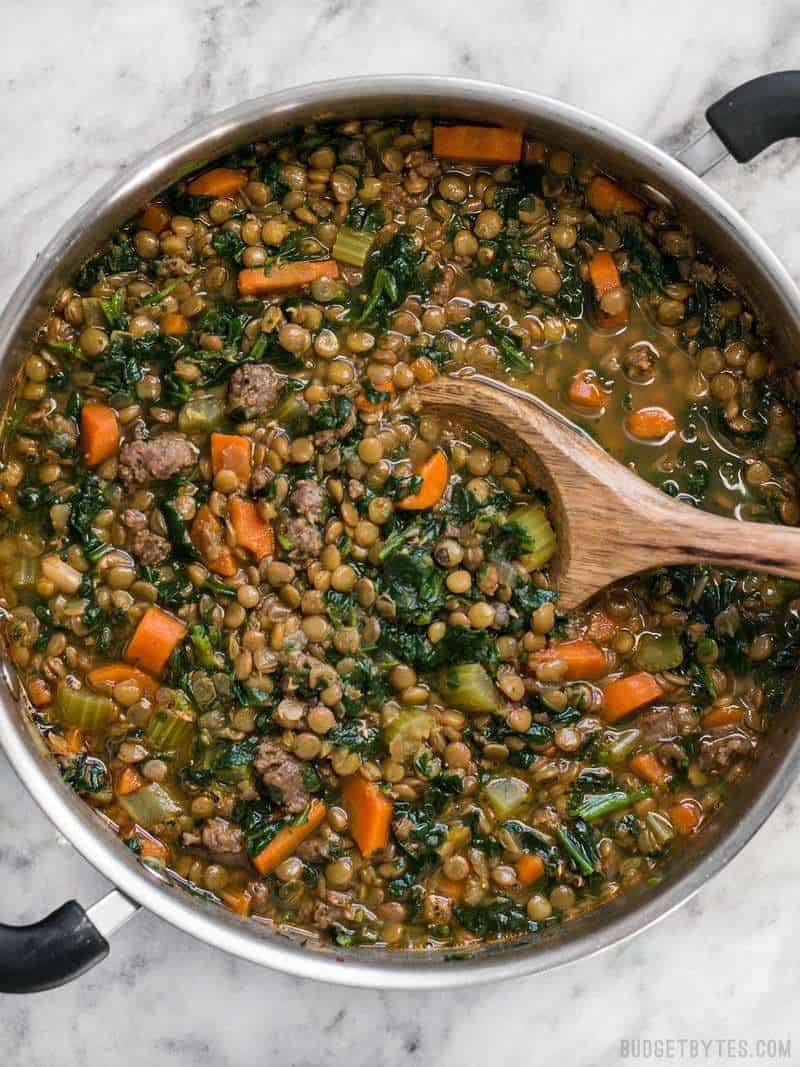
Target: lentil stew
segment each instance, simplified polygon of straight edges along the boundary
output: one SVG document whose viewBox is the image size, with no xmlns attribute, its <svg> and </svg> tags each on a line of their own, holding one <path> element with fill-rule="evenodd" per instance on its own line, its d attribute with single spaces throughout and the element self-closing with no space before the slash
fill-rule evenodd
<svg viewBox="0 0 800 1067">
<path fill-rule="evenodd" d="M 242 915 L 351 944 L 435 948 L 526 934 L 585 912 L 658 871 L 682 840 L 698 832 L 749 768 L 796 659 L 798 590 L 793 583 L 705 568 L 658 571 L 613 587 L 583 611 L 562 615 L 546 567 L 559 548 L 545 499 L 500 449 L 465 426 L 444 425 L 421 412 L 414 386 L 442 373 L 483 372 L 545 397 L 641 475 L 689 504 L 744 518 L 797 524 L 795 383 L 784 381 L 736 282 L 679 220 L 568 153 L 505 131 L 416 120 L 320 126 L 244 149 L 162 194 L 91 258 L 59 298 L 26 363 L 4 427 L 0 549 L 5 638 L 40 728 L 66 779 L 142 860 Z"/>
</svg>

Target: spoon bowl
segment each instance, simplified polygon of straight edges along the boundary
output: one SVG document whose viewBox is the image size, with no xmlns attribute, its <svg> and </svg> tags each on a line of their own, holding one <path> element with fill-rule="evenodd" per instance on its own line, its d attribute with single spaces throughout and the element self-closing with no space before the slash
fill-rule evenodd
<svg viewBox="0 0 800 1067">
<path fill-rule="evenodd" d="M 800 530 L 721 517 L 689 506 L 666 495 L 606 453 L 594 440 L 537 397 L 508 388 L 479 375 L 467 378 L 441 377 L 422 387 L 418 394 L 425 409 L 476 427 L 503 446 L 533 483 L 547 492 L 560 547 L 550 567 L 561 610 L 570 611 L 615 581 L 642 571 L 668 565 L 708 563 L 720 567 L 742 568 L 800 579 Z"/>
</svg>

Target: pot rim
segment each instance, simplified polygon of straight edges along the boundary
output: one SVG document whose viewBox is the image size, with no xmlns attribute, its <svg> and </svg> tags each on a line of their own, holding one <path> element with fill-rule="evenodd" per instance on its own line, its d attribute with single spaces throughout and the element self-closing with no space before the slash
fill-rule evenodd
<svg viewBox="0 0 800 1067">
<path fill-rule="evenodd" d="M 684 871 L 658 889 L 627 893 L 589 915 L 565 925 L 556 938 L 543 935 L 525 948 L 512 944 L 481 952 L 475 959 L 444 962 L 440 953 L 359 950 L 324 953 L 265 931 L 251 920 L 241 920 L 217 906 L 193 900 L 144 868 L 114 836 L 104 833 L 87 806 L 63 784 L 28 717 L 21 713 L 13 667 L 4 663 L 8 689 L 0 688 L 0 742 L 20 779 L 49 818 L 92 865 L 132 899 L 193 936 L 250 961 L 290 974 L 350 986 L 409 990 L 464 986 L 549 970 L 595 954 L 641 932 L 688 900 L 744 846 L 782 798 L 800 765 L 800 733 L 796 733 L 775 757 L 769 774 L 752 803 L 742 808 L 741 818 L 707 841 Z M 603 142 L 656 184 L 660 181 L 717 218 L 734 243 L 752 258 L 761 278 L 792 323 L 800 324 L 800 293 L 775 255 L 728 202 L 667 153 L 606 120 L 545 96 L 495 83 L 434 75 L 384 75 L 320 81 L 261 96 L 217 113 L 168 138 L 98 190 L 46 246 L 21 280 L 0 319 L 0 362 L 9 380 L 24 324 L 45 306 L 48 287 L 102 220 L 106 235 L 113 230 L 115 214 L 142 204 L 179 175 L 199 165 L 210 145 L 211 159 L 245 136 L 242 129 L 263 122 L 265 126 L 295 125 L 330 111 L 340 115 L 425 112 L 475 117 L 516 116 L 524 126 L 570 128 L 583 138 Z"/>
</svg>

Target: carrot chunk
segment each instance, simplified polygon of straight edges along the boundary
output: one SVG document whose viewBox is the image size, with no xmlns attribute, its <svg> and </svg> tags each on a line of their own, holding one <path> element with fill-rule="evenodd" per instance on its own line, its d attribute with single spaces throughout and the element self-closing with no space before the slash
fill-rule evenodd
<svg viewBox="0 0 800 1067">
<path fill-rule="evenodd" d="M 655 785 L 664 786 L 667 782 L 667 774 L 663 766 L 652 753 L 640 753 L 632 758 L 629 762 L 629 769 L 640 778 Z"/>
<path fill-rule="evenodd" d="M 220 167 L 210 170 L 196 178 L 188 184 L 187 190 L 190 195 L 197 196 L 229 197 L 235 194 L 247 184 L 247 174 L 243 171 Z"/>
<path fill-rule="evenodd" d="M 374 389 L 387 394 L 386 399 L 374 403 L 368 399 L 365 393 L 361 392 L 356 398 L 356 407 L 361 411 L 372 413 L 380 411 L 384 409 L 388 403 L 394 391 L 394 387 L 392 381 L 387 381 L 374 385 Z"/>
<path fill-rule="evenodd" d="M 83 751 L 85 742 L 83 732 L 77 727 L 68 728 L 64 733 L 64 738 L 66 742 L 68 751 L 74 754 L 79 754 Z"/>
<path fill-rule="evenodd" d="M 702 723 L 703 727 L 711 729 L 724 726 L 739 725 L 743 719 L 743 709 L 739 706 L 731 704 L 729 705 L 724 705 L 713 708 L 704 716 Z"/>
<path fill-rule="evenodd" d="M 342 782 L 342 794 L 350 822 L 350 832 L 364 857 L 368 857 L 377 851 L 382 851 L 388 846 L 390 826 L 393 812 L 392 802 L 382 791 L 378 783 L 369 781 L 356 773 Z"/>
<path fill-rule="evenodd" d="M 701 814 L 698 804 L 691 800 L 684 800 L 669 809 L 670 818 L 677 832 L 682 835 L 688 835 L 700 824 Z"/>
<path fill-rule="evenodd" d="M 649 672 L 641 672 L 617 679 L 608 684 L 604 691 L 602 716 L 605 721 L 612 722 L 652 702 L 663 695 L 663 690 L 654 677 Z"/>
<path fill-rule="evenodd" d="M 258 855 L 253 860 L 254 865 L 263 876 L 270 873 L 285 859 L 294 853 L 298 845 L 315 831 L 325 818 L 326 808 L 322 800 L 314 799 L 305 814 L 296 822 L 283 827 Z"/>
<path fill-rule="evenodd" d="M 545 867 L 541 857 L 535 854 L 525 854 L 519 858 L 516 865 L 516 869 L 519 882 L 524 886 L 528 886 L 536 882 L 544 875 Z"/>
<path fill-rule="evenodd" d="M 170 312 L 164 314 L 159 321 L 160 332 L 162 335 L 178 337 L 185 336 L 189 331 L 189 323 L 187 318 L 183 314 Z"/>
<path fill-rule="evenodd" d="M 133 767 L 126 767 L 121 770 L 116 779 L 115 786 L 115 793 L 119 796 L 125 796 L 137 791 L 144 785 L 144 780 Z"/>
<path fill-rule="evenodd" d="M 238 435 L 231 435 L 212 432 L 210 442 L 212 469 L 215 476 L 221 469 L 228 469 L 235 473 L 240 483 L 245 485 L 249 482 L 252 471 L 252 443 L 249 438 Z"/>
<path fill-rule="evenodd" d="M 223 530 L 220 521 L 207 505 L 202 505 L 195 515 L 190 532 L 190 540 L 201 556 L 208 569 L 224 577 L 230 577 L 237 572 L 238 567 L 230 550 L 223 537 Z"/>
<path fill-rule="evenodd" d="M 559 641 L 549 647 L 533 654 L 529 659 L 533 666 L 559 659 L 567 664 L 566 680 L 592 680 L 603 676 L 607 671 L 606 661 L 603 652 L 593 641 L 583 638 Z"/>
<path fill-rule="evenodd" d="M 599 214 L 612 214 L 617 211 L 629 214 L 641 214 L 645 208 L 645 203 L 608 178 L 598 174 L 590 183 L 587 194 L 587 200 L 592 209 Z"/>
<path fill-rule="evenodd" d="M 460 902 L 463 897 L 465 885 L 464 881 L 459 881 L 440 876 L 438 883 L 438 889 L 441 894 L 456 902 Z"/>
<path fill-rule="evenodd" d="M 91 467 L 96 466 L 117 453 L 119 447 L 120 431 L 118 418 L 114 409 L 105 404 L 95 403 L 86 403 L 81 410 L 81 441 L 86 464 Z"/>
<path fill-rule="evenodd" d="M 229 499 L 229 514 L 240 545 L 252 552 L 258 561 L 274 554 L 275 548 L 275 540 L 272 526 L 262 519 L 253 503 L 237 497 Z"/>
<path fill-rule="evenodd" d="M 92 669 L 87 676 L 88 683 L 94 688 L 102 686 L 115 686 L 121 682 L 134 681 L 148 697 L 152 697 L 158 689 L 158 683 L 149 675 L 135 667 L 125 663 L 115 663 Z"/>
<path fill-rule="evenodd" d="M 629 413 L 626 419 L 626 426 L 631 435 L 640 440 L 660 440 L 675 431 L 676 421 L 673 415 L 663 407 L 651 406 Z"/>
<path fill-rule="evenodd" d="M 186 625 L 180 620 L 159 608 L 151 605 L 142 617 L 127 647 L 124 657 L 128 663 L 135 664 L 156 677 L 160 677 L 177 645 L 182 641 L 186 631 Z"/>
<path fill-rule="evenodd" d="M 45 681 L 42 677 L 36 677 L 31 679 L 27 686 L 27 692 L 32 704 L 36 707 L 44 707 L 50 704 L 53 698 L 53 693 Z"/>
<path fill-rule="evenodd" d="M 335 259 L 327 260 L 290 262 L 274 265 L 266 271 L 262 267 L 242 269 L 238 275 L 238 286 L 240 294 L 254 296 L 287 291 L 307 285 L 319 277 L 335 278 L 339 277 L 339 266 Z"/>
<path fill-rule="evenodd" d="M 571 382 L 568 393 L 569 400 L 578 406 L 589 409 L 598 410 L 604 406 L 605 396 L 595 380 L 587 376 L 585 372 L 578 372 Z"/>
<path fill-rule="evenodd" d="M 441 499 L 447 486 L 449 478 L 449 467 L 447 459 L 444 453 L 437 451 L 432 454 L 415 473 L 422 479 L 422 485 L 418 491 L 405 497 L 396 504 L 397 508 L 404 510 L 420 510 L 432 507 Z"/>
<path fill-rule="evenodd" d="M 220 897 L 229 909 L 243 917 L 249 917 L 252 906 L 252 897 L 250 893 L 245 890 L 238 891 L 232 890 L 224 890 L 220 892 Z"/>
<path fill-rule="evenodd" d="M 433 154 L 438 157 L 464 162 L 477 162 L 494 164 L 519 163 L 522 155 L 523 131 L 498 127 L 458 125 L 456 126 L 436 126 L 433 131 Z"/>
<path fill-rule="evenodd" d="M 136 853 L 140 859 L 156 860 L 165 864 L 169 862 L 170 856 L 170 848 L 158 838 L 139 825 L 135 824 L 123 833 L 123 840 L 128 841 L 134 839 L 138 839 L 138 846 Z"/>
<path fill-rule="evenodd" d="M 622 282 L 615 261 L 608 251 L 598 251 L 588 262 L 589 275 L 593 285 L 598 304 L 601 304 L 603 296 L 613 290 L 622 288 Z M 629 318 L 628 309 L 614 313 L 608 313 L 600 306 L 595 314 L 600 325 L 609 329 L 615 329 L 626 324 Z"/>
<path fill-rule="evenodd" d="M 170 220 L 170 214 L 163 206 L 157 203 L 151 203 L 143 211 L 138 220 L 138 227 L 142 229 L 147 229 L 152 231 L 157 234 L 161 233 L 166 227 Z"/>
</svg>

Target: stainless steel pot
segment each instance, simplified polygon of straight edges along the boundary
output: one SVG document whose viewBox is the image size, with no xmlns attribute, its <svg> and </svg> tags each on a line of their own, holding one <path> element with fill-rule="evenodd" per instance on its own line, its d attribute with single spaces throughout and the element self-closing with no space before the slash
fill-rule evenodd
<svg viewBox="0 0 800 1067">
<path fill-rule="evenodd" d="M 698 176 L 730 152 L 742 162 L 781 137 L 800 135 L 800 72 L 788 72 L 759 79 L 730 93 L 706 113 L 712 128 L 676 159 L 606 121 L 559 102 L 519 90 L 467 80 L 418 76 L 369 77 L 316 84 L 265 96 L 220 113 L 171 138 L 94 195 L 39 256 L 19 286 L 0 320 L 0 383 L 7 398 L 30 340 L 57 292 L 96 246 L 154 195 L 187 172 L 241 143 L 312 121 L 415 113 L 524 127 L 530 133 L 599 161 L 607 169 L 649 189 L 654 197 L 667 196 L 716 254 L 731 267 L 774 332 L 773 344 L 788 362 L 800 346 L 800 295 L 782 265 L 746 222 Z M 793 780 L 800 758 L 800 717 L 787 713 L 797 708 L 797 687 L 789 694 L 787 711 L 774 724 L 759 762 L 706 831 L 666 865 L 661 884 L 636 886 L 596 912 L 522 943 L 486 946 L 463 960 L 445 954 L 371 950 L 342 950 L 289 937 L 194 896 L 166 875 L 144 867 L 63 782 L 29 718 L 20 712 L 13 669 L 5 665 L 6 686 L 0 687 L 0 741 L 21 779 L 50 818 L 83 855 L 118 888 L 86 911 L 73 900 L 33 927 L 0 927 L 0 991 L 19 992 L 50 988 L 86 970 L 108 952 L 106 937 L 142 906 L 202 940 L 248 960 L 300 976 L 349 985 L 404 989 L 440 988 L 470 984 L 548 970 L 592 954 L 640 932 L 688 899 L 735 855 L 762 824 Z"/>
</svg>

